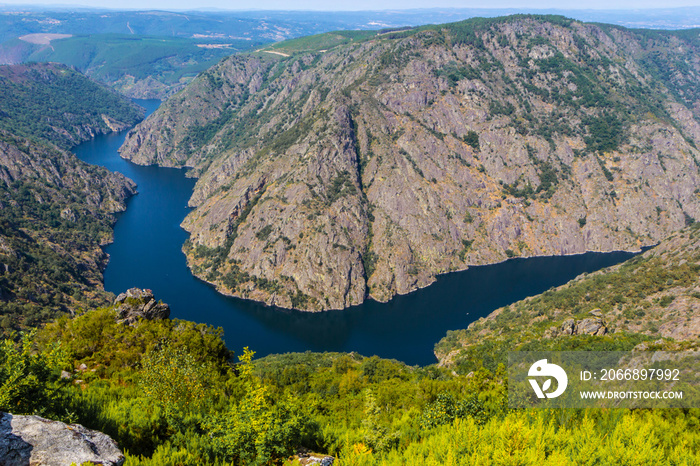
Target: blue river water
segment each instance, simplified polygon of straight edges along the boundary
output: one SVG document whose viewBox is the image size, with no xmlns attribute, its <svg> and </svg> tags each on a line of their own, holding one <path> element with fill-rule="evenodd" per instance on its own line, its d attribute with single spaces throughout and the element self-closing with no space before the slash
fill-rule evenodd
<svg viewBox="0 0 700 466">
<path fill-rule="evenodd" d="M 105 248 L 111 259 L 105 271 L 105 289 L 117 294 L 131 287 L 150 288 L 156 297 L 171 305 L 171 317 L 200 322 L 223 328 L 227 346 L 238 354 L 246 345 L 260 356 L 276 353 L 307 351 L 354 351 L 364 355 L 396 359 L 411 364 L 426 365 L 436 362 L 432 347 L 450 330 L 465 328 L 473 321 L 497 308 L 565 283 L 578 275 L 618 263 L 632 257 L 632 252 L 590 253 L 580 255 L 515 259 L 494 265 L 473 267 L 466 271 L 440 276 L 433 285 L 406 295 L 398 296 L 388 303 L 367 302 L 346 310 L 320 313 L 309 313 L 272 308 L 258 303 L 223 296 L 190 273 L 181 246 L 189 235 L 179 226 L 188 212 L 187 203 L 196 181 L 179 169 L 140 166 L 120 158 L 117 151 L 125 139 L 126 132 L 97 137 L 74 148 L 74 153 L 82 160 L 122 173 L 137 183 L 139 193 L 128 201 L 126 212 L 119 215 L 114 232 L 114 242 Z M 156 100 L 136 100 L 151 114 L 161 102 Z"/>
</svg>

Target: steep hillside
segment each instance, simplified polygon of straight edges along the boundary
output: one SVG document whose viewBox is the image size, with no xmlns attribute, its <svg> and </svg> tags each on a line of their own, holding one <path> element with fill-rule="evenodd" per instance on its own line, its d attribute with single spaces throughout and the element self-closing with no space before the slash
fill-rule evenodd
<svg viewBox="0 0 700 466">
<path fill-rule="evenodd" d="M 96 135 L 125 129 L 142 119 L 144 114 L 142 109 L 103 86 L 86 78 L 74 69 L 58 64 L 43 64 L 36 63 L 26 65 L 0 66 L 0 128 L 18 135 L 39 138 L 53 143 L 62 148 L 67 149 Z"/>
<path fill-rule="evenodd" d="M 698 36 L 693 33 L 636 32 L 617 27 L 585 24 L 559 17 L 514 16 L 383 33 L 333 33 L 279 45 L 267 53 L 231 57 L 205 73 L 129 134 L 121 155 L 138 163 L 191 167 L 199 180 L 190 204 L 196 208 L 182 224 L 192 235 L 184 248 L 194 274 L 216 285 L 221 292 L 282 306 L 310 310 L 345 308 L 371 298 L 383 301 L 431 283 L 437 274 L 521 256 L 568 254 L 586 251 L 634 250 L 656 243 L 700 216 L 698 157 Z"/>
<path fill-rule="evenodd" d="M 434 348 L 441 363 L 468 371 L 478 367 L 483 361 L 504 362 L 506 351 L 552 348 L 561 349 L 574 349 L 584 347 L 588 350 L 630 349 L 644 340 L 654 341 L 664 338 L 696 346 L 700 335 L 700 223 L 696 223 L 682 230 L 648 251 L 622 264 L 590 274 L 585 274 L 560 287 L 496 310 L 488 316 L 473 323 L 467 329 L 449 332 Z"/>
<path fill-rule="evenodd" d="M 72 154 L 59 148 L 50 141 L 66 146 L 96 134 L 120 128 L 133 122 L 142 110 L 126 100 L 94 83 L 76 72 L 52 65 L 0 67 L 0 106 L 3 110 L 0 126 L 0 331 L 32 325 L 50 319 L 63 312 L 107 302 L 108 296 L 102 289 L 102 273 L 108 257 L 100 247 L 112 240 L 113 213 L 125 210 L 125 200 L 135 192 L 135 184 L 120 174 L 83 163 Z M 87 113 L 79 102 L 94 104 Z"/>
</svg>

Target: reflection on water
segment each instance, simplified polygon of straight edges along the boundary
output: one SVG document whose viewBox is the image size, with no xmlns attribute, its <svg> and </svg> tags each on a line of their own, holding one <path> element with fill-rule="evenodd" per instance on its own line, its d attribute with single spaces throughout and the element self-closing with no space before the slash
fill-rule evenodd
<svg viewBox="0 0 700 466">
<path fill-rule="evenodd" d="M 224 328 L 227 346 L 238 353 L 246 345 L 261 355 L 294 351 L 355 351 L 362 354 L 393 358 L 412 364 L 429 364 L 435 362 L 432 347 L 448 330 L 463 328 L 496 308 L 560 285 L 584 272 L 591 272 L 630 258 L 634 254 L 621 252 L 605 254 L 595 253 L 573 256 L 515 259 L 498 264 L 472 268 L 466 271 L 442 276 L 430 287 L 394 299 L 388 303 L 369 302 L 343 311 L 308 313 L 271 308 L 257 303 L 221 296 L 210 286 L 190 275 L 181 247 L 188 234 L 178 226 L 188 212 L 187 205 L 195 180 L 185 177 L 184 170 L 139 166 L 119 158 L 117 151 L 125 137 L 125 133 L 100 136 L 73 149 L 82 160 L 123 173 L 137 183 L 139 194 L 129 200 L 127 211 L 119 216 L 115 229 L 115 242 L 105 248 L 111 259 L 105 273 L 105 288 L 117 294 L 133 286 L 152 289 L 156 297 L 171 305 L 171 317 L 203 322 Z M 156 109 L 160 101 L 136 101 L 147 108 L 149 114 Z"/>
</svg>

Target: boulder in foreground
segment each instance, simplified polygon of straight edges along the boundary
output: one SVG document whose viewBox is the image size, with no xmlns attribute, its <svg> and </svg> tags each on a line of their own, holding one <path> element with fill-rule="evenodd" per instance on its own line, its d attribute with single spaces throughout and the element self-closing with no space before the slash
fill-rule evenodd
<svg viewBox="0 0 700 466">
<path fill-rule="evenodd" d="M 0 466 L 63 466 L 88 462 L 101 465 L 120 466 L 126 461 L 115 441 L 104 433 L 91 430 L 77 424 L 68 425 L 57 421 L 53 421 L 36 416 L 15 415 L 0 412 Z"/>
</svg>

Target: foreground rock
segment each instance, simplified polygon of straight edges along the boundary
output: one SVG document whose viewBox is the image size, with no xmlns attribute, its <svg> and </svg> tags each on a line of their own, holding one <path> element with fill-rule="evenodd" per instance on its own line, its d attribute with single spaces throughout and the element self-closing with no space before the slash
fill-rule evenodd
<svg viewBox="0 0 700 466">
<path fill-rule="evenodd" d="M 170 309 L 168 305 L 161 302 L 157 302 L 154 297 L 152 291 L 147 289 L 131 288 L 126 292 L 119 295 L 115 300 L 115 305 L 118 305 L 117 310 L 117 317 L 119 321 L 129 324 L 136 323 L 139 319 L 154 320 L 168 319 L 170 314 Z"/>
<path fill-rule="evenodd" d="M 121 466 L 125 460 L 115 441 L 105 434 L 91 430 L 77 424 L 68 425 L 61 422 L 48 420 L 37 416 L 28 416 L 0 413 L 0 466 L 66 466 L 74 463 L 78 465 L 87 462 L 99 465 Z"/>
</svg>

